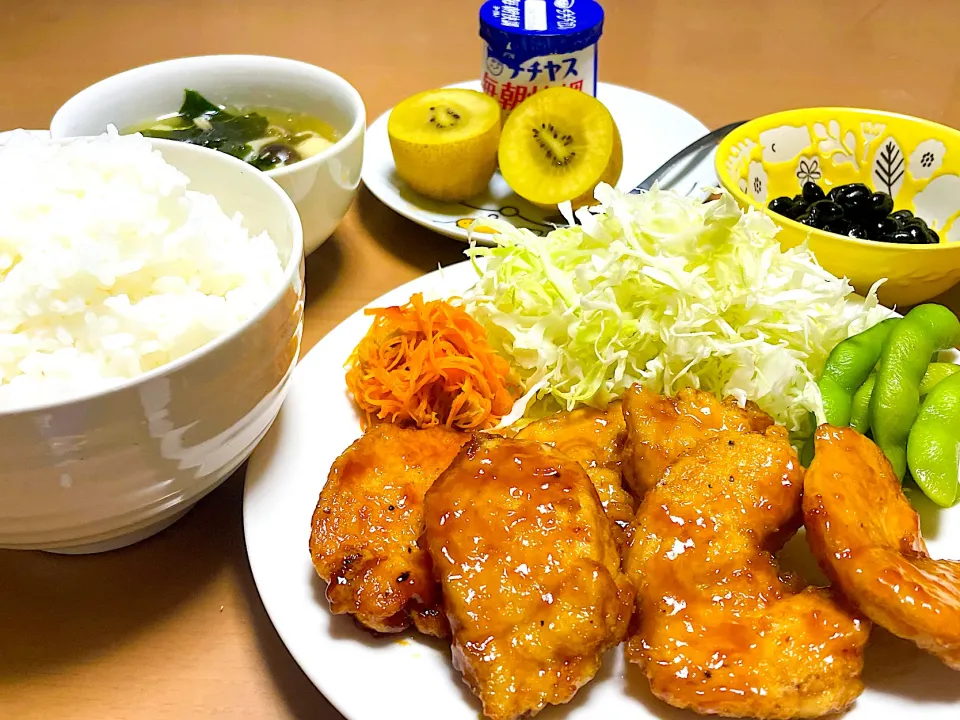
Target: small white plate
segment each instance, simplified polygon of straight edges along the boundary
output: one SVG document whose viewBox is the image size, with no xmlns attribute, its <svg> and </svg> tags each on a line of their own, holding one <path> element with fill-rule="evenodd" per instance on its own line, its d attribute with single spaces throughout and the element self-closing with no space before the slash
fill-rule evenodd
<svg viewBox="0 0 960 720">
<path fill-rule="evenodd" d="M 364 153 L 362 181 L 378 199 L 399 214 L 438 233 L 467 242 L 470 237 L 468 226 L 476 219 L 499 218 L 544 236 L 556 224 L 566 224 L 558 212 L 537 207 L 517 196 L 497 172 L 485 193 L 462 203 L 443 203 L 425 198 L 411 189 L 397 176 L 387 133 L 388 110 L 368 128 Z M 633 89 L 600 82 L 597 97 L 608 107 L 621 132 L 624 151 L 624 167 L 617 187 L 625 192 L 634 188 L 677 152 L 708 132 L 706 126 L 687 112 L 661 99 Z M 661 182 L 661 186 L 686 193 L 698 187 L 716 185 L 718 181 L 714 169 L 715 148 L 710 148 L 677 168 Z M 473 239 L 482 244 L 490 244 L 489 234 L 473 233 Z M 451 86 L 479 90 L 480 82 L 472 81 Z"/>
<path fill-rule="evenodd" d="M 479 720 L 480 707 L 451 666 L 449 645 L 413 634 L 378 639 L 357 628 L 349 618 L 331 616 L 324 593 L 326 585 L 315 573 L 308 551 L 311 517 L 331 464 L 361 433 L 359 418 L 345 385 L 343 364 L 369 327 L 370 319 L 360 310 L 331 332 L 303 359 L 295 371 L 291 390 L 273 427 L 252 456 L 246 474 L 243 514 L 247 551 L 254 579 L 265 607 L 282 640 L 306 674 L 338 710 L 350 720 L 415 720 L 441 718 L 448 720 Z M 875 628 L 866 656 L 864 679 L 867 688 L 844 720 L 956 719 L 960 693 L 957 674 L 913 645 Z M 609 652 L 595 681 L 583 688 L 569 705 L 545 710 L 537 720 L 594 720 L 602 718 L 693 720 L 698 716 L 671 708 L 651 696 L 646 679 L 633 667 L 625 667 L 622 647 Z M 472 285 L 476 277 L 469 263 L 460 263 L 417 279 L 374 301 L 373 308 L 405 303 L 415 291 L 432 298 L 460 294 Z M 921 496 L 919 505 L 925 534 L 934 557 L 960 558 L 960 506 L 938 512 Z M 814 562 L 800 536 L 788 546 L 793 564 L 809 568 Z"/>
</svg>

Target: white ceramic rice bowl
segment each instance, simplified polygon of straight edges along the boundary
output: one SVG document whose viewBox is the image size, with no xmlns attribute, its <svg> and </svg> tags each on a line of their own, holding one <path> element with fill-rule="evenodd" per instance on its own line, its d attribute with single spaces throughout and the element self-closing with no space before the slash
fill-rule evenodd
<svg viewBox="0 0 960 720">
<path fill-rule="evenodd" d="M 293 202 L 276 183 L 243 162 L 214 151 L 171 141 L 151 140 L 167 161 L 190 177 L 190 189 L 214 195 L 227 215 L 240 212 L 250 233 L 268 232 L 276 244 L 283 269 L 283 281 L 259 312 L 234 331 L 173 362 L 123 384 L 64 403 L 0 413 L 0 548 L 95 552 L 120 547 L 147 537 L 172 523 L 242 464 L 269 428 L 281 407 L 299 353 L 304 299 L 302 226 Z"/>
</svg>

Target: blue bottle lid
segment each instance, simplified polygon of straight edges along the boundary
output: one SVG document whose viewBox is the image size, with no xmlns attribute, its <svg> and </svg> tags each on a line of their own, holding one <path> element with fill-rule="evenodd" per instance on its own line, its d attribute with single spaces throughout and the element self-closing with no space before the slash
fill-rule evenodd
<svg viewBox="0 0 960 720">
<path fill-rule="evenodd" d="M 521 64 L 534 57 L 574 52 L 595 44 L 602 34 L 604 15 L 602 7 L 594 0 L 486 0 L 480 10 L 480 36 L 490 47 L 490 53 L 509 66 Z"/>
</svg>

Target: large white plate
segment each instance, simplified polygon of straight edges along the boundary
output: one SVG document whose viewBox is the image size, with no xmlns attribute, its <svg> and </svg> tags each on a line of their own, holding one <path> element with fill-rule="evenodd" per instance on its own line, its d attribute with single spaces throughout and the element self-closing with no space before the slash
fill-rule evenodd
<svg viewBox="0 0 960 720">
<path fill-rule="evenodd" d="M 324 596 L 325 584 L 317 577 L 309 558 L 308 543 L 312 513 L 332 462 L 361 432 L 359 420 L 345 388 L 343 364 L 368 328 L 370 320 L 359 311 L 330 333 L 305 357 L 296 370 L 289 395 L 271 431 L 253 455 L 247 470 L 243 512 L 247 549 L 253 575 L 267 611 L 288 649 L 311 680 L 349 720 L 411 719 L 478 720 L 479 706 L 450 665 L 448 646 L 413 635 L 376 639 L 356 628 L 349 618 L 331 616 Z M 858 720 L 899 720 L 921 716 L 926 720 L 957 720 L 960 697 L 960 676 L 910 644 L 876 629 L 866 659 L 866 691 L 846 718 Z M 598 677 L 567 706 L 545 710 L 539 717 L 548 719 L 593 720 L 597 718 L 695 718 L 689 713 L 673 710 L 650 696 L 645 679 L 630 667 L 625 669 L 620 648 L 610 652 Z M 441 297 L 462 292 L 473 283 L 473 271 L 466 262 L 418 279 L 383 296 L 373 306 L 403 304 L 414 291 Z M 935 557 L 960 557 L 960 507 L 938 512 L 923 505 L 924 531 Z M 792 542 L 789 551 L 795 563 L 813 565 L 802 539 Z"/>
<path fill-rule="evenodd" d="M 467 227 L 473 220 L 496 217 L 539 234 L 544 234 L 553 228 L 551 223 L 565 224 L 558 212 L 545 210 L 529 203 L 513 193 L 499 173 L 495 174 L 484 194 L 461 203 L 447 203 L 430 200 L 413 191 L 397 176 L 387 133 L 388 110 L 367 129 L 362 178 L 365 184 L 378 199 L 399 214 L 438 233 L 465 241 L 469 238 Z M 661 99 L 636 90 L 606 83 L 599 83 L 597 97 L 607 106 L 621 130 L 624 150 L 624 167 L 617 187 L 624 191 L 630 191 L 676 153 L 706 133 L 707 127 L 685 111 Z M 661 187 L 687 192 L 701 186 L 714 186 L 718 183 L 714 167 L 715 148 L 709 148 L 679 166 L 663 179 Z M 480 82 L 473 81 L 451 86 L 480 90 Z M 482 244 L 489 243 L 489 235 L 474 232 L 473 238 Z"/>
</svg>

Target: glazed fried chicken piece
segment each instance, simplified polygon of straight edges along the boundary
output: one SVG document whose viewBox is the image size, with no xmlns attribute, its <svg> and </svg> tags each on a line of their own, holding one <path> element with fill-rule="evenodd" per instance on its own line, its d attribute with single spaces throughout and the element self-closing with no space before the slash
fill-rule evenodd
<svg viewBox="0 0 960 720">
<path fill-rule="evenodd" d="M 931 559 L 921 534 L 919 517 L 902 492 L 901 485 L 884 454 L 873 442 L 851 429 L 823 425 L 815 434 L 815 457 L 805 478 L 803 508 L 808 541 L 824 572 L 874 622 L 939 657 L 947 666 L 960 671 L 960 561 Z"/>
<path fill-rule="evenodd" d="M 449 631 L 441 606 L 441 599 L 427 553 L 417 545 L 423 526 L 423 500 L 426 492 L 471 436 L 441 427 L 411 429 L 384 424 L 372 427 L 335 460 L 313 515 L 310 550 L 315 570 L 328 584 L 326 595 L 333 614 L 352 614 L 360 624 L 378 633 L 400 632 L 413 624 L 423 633 L 442 637 Z"/>
<path fill-rule="evenodd" d="M 781 576 L 773 554 L 801 509 L 802 469 L 783 428 L 774 426 L 762 433 L 716 432 L 674 463 L 648 493 L 637 514 L 635 538 L 624 567 L 637 589 L 638 622 L 627 647 L 627 659 L 641 667 L 655 696 L 676 707 L 714 715 L 771 719 L 812 718 L 843 710 L 862 692 L 861 669 L 870 624 L 828 591 L 810 587 L 801 590 L 799 581 Z"/>
<path fill-rule="evenodd" d="M 681 389 L 675 397 L 662 396 L 635 384 L 624 396 L 623 408 L 627 431 L 627 440 L 623 461 L 624 478 L 634 495 L 640 498 L 655 484 L 666 469 L 682 454 L 693 449 L 702 440 L 711 434 L 725 430 L 762 432 L 773 424 L 773 420 L 750 401 L 741 409 L 731 397 L 721 402 L 711 393 L 694 389 Z"/>
<path fill-rule="evenodd" d="M 453 663 L 482 702 L 484 715 L 493 720 L 508 720 L 535 715 L 547 705 L 567 703 L 598 671 L 603 653 L 623 641 L 632 609 L 634 591 L 621 571 L 618 550 L 598 496 L 583 467 L 549 446 L 533 442 L 476 436 L 432 487 L 425 499 L 425 540 L 443 589 L 444 604 L 453 634 Z"/>
<path fill-rule="evenodd" d="M 607 516 L 614 525 L 614 535 L 620 547 L 625 547 L 629 540 L 631 524 L 634 516 L 634 498 L 623 488 L 621 466 L 626 430 L 621 403 L 617 402 L 602 410 L 586 407 L 569 412 L 559 412 L 529 425 L 518 434 L 518 438 L 549 444 L 568 457 L 580 463 L 593 483 Z"/>
</svg>

